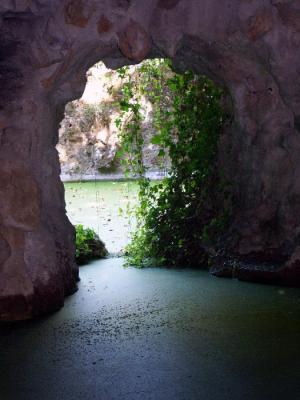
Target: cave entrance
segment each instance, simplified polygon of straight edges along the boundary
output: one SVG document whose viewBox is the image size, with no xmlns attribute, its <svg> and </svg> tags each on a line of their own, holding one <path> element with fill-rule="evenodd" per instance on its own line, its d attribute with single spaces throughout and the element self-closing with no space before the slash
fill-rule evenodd
<svg viewBox="0 0 300 400">
<path fill-rule="evenodd" d="M 237 7 L 229 7 L 228 2 L 163 0 L 145 2 L 118 0 L 108 2 L 98 1 L 67 0 L 63 2 L 54 0 L 50 2 L 2 2 L 1 11 L 1 80 L 3 92 L 1 99 L 1 221 L 0 256 L 1 262 L 0 319 L 20 319 L 31 318 L 62 307 L 65 297 L 76 290 L 77 267 L 74 262 L 74 232 L 65 215 L 64 193 L 60 178 L 59 161 L 55 150 L 58 128 L 67 102 L 80 97 L 85 86 L 85 74 L 89 67 L 101 59 L 114 68 L 150 57 L 170 57 L 178 69 L 191 68 L 210 77 L 228 88 L 234 102 L 235 125 L 228 140 L 222 141 L 222 157 L 233 182 L 235 194 L 235 217 L 226 236 L 230 245 L 225 253 L 240 266 L 240 259 L 266 264 L 275 262 L 278 267 L 275 275 L 262 271 L 260 278 L 292 285 L 299 284 L 299 263 L 300 255 L 298 234 L 300 224 L 299 179 L 299 131 L 298 127 L 299 105 L 297 67 L 291 72 L 285 60 L 295 60 L 288 64 L 297 66 L 297 52 L 299 48 L 294 27 L 298 11 L 295 2 L 273 2 L 263 8 L 256 2 L 236 2 Z M 250 278 L 258 280 L 256 269 Z"/>
<path fill-rule="evenodd" d="M 149 247 L 147 257 L 151 259 L 152 238 L 148 238 L 141 246 L 141 238 L 153 231 L 155 246 L 160 252 L 158 240 L 167 248 L 165 262 L 176 264 L 188 259 L 188 266 L 204 261 L 200 243 L 205 234 L 208 238 L 219 222 L 212 207 L 217 207 L 212 180 L 217 186 L 217 148 L 223 116 L 220 108 L 221 91 L 208 79 L 189 72 L 179 74 L 174 71 L 169 60 L 156 59 L 145 61 L 138 65 L 124 67 L 114 71 L 107 69 L 103 63 L 98 63 L 88 71 L 85 91 L 80 99 L 67 104 L 60 128 L 58 148 L 62 172 L 61 177 L 64 182 L 68 216 L 74 225 L 93 229 L 105 243 L 110 254 L 120 254 L 128 244 L 133 233 L 138 247 Z M 204 192 L 209 206 L 200 201 L 201 205 L 195 204 Z M 143 228 L 136 230 L 136 206 L 138 210 L 138 222 Z M 176 247 L 177 256 L 172 259 L 171 254 Z M 140 258 L 133 255 L 131 259 L 135 263 Z M 199 192 L 201 184 L 205 190 Z"/>
<path fill-rule="evenodd" d="M 135 228 L 135 218 L 132 212 L 138 203 L 138 185 L 135 174 L 126 170 L 125 159 L 128 155 L 118 156 L 122 146 L 120 135 L 120 130 L 117 126 L 121 111 L 121 104 L 125 81 L 120 70 L 112 70 L 105 67 L 104 63 L 100 62 L 88 70 L 86 87 L 80 99 L 67 103 L 63 119 L 60 125 L 57 149 L 59 154 L 61 169 L 61 178 L 64 184 L 66 205 L 68 216 L 74 226 L 81 225 L 94 231 L 103 240 L 110 255 L 119 255 L 130 241 L 131 234 Z M 145 95 L 142 100 L 143 106 L 142 116 L 143 154 L 143 160 L 147 177 L 152 180 L 159 180 L 167 175 L 168 163 L 166 157 L 163 161 L 158 157 L 159 147 L 150 141 L 155 132 L 151 102 Z M 127 67 L 128 76 L 134 81 L 141 72 L 144 63 L 134 66 Z M 130 112 L 127 117 L 130 118 Z"/>
</svg>

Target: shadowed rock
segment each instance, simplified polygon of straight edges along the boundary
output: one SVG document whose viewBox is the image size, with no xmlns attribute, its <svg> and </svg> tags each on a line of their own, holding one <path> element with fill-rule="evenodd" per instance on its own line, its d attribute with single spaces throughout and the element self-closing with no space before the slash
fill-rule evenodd
<svg viewBox="0 0 300 400">
<path fill-rule="evenodd" d="M 224 87 L 233 101 L 234 121 L 225 131 L 220 142 L 220 165 L 232 183 L 234 198 L 234 219 L 223 242 L 226 253 L 244 260 L 251 260 L 254 254 L 259 263 L 284 261 L 279 266 L 282 282 L 289 281 L 299 286 L 300 240 L 300 145 L 299 126 L 300 104 L 300 35 L 300 5 L 298 0 L 266 2 L 262 0 L 244 1 L 236 0 L 166 1 L 148 0 L 141 1 L 115 0 L 24 1 L 16 2 L 5 0 L 0 3 L 0 84 L 0 188 L 1 194 L 0 231 L 3 242 L 0 248 L 0 318 L 11 319 L 27 318 L 56 309 L 63 304 L 64 297 L 75 290 L 78 271 L 75 264 L 74 231 L 66 217 L 63 186 L 60 181 L 60 168 L 56 149 L 58 127 L 66 103 L 81 96 L 85 84 L 85 73 L 90 66 L 101 60 L 113 68 L 150 57 L 171 57 L 178 70 L 192 69 L 198 73 L 203 73 Z"/>
</svg>

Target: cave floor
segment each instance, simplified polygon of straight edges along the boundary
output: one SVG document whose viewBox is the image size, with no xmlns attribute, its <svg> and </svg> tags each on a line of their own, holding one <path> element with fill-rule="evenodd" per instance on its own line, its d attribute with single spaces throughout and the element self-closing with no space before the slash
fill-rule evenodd
<svg viewBox="0 0 300 400">
<path fill-rule="evenodd" d="M 78 293 L 67 299 L 65 307 L 57 313 L 39 320 L 14 324 L 1 324 L 0 329 L 0 400 L 54 400 L 58 399 L 137 400 L 173 400 L 300 399 L 300 293 L 297 289 L 266 286 L 215 278 L 205 272 L 193 270 L 145 269 L 122 268 L 122 259 L 115 258 L 96 262 L 82 268 Z"/>
</svg>

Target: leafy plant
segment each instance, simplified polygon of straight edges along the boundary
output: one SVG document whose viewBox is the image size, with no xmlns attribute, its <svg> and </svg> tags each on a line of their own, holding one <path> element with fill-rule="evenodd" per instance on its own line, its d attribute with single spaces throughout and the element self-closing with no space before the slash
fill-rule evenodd
<svg viewBox="0 0 300 400">
<path fill-rule="evenodd" d="M 102 258 L 107 255 L 107 251 L 103 242 L 99 238 L 95 231 L 89 228 L 85 228 L 80 224 L 75 226 L 76 232 L 76 260 L 79 265 L 87 262 L 90 260 L 97 258 Z"/>
<path fill-rule="evenodd" d="M 180 75 L 173 72 L 169 60 L 151 60 L 142 64 L 133 78 L 127 66 L 119 70 L 119 75 L 123 82 L 120 104 L 121 114 L 117 123 L 119 128 L 122 147 L 123 162 L 129 172 L 139 178 L 139 195 L 140 205 L 136 210 L 137 228 L 127 249 L 127 260 L 129 264 L 143 266 L 154 263 L 160 265 L 207 265 L 210 244 L 217 242 L 228 223 L 230 216 L 230 193 L 228 184 L 225 182 L 217 162 L 218 142 L 224 119 L 221 105 L 222 91 L 206 78 L 189 72 Z M 141 130 L 142 112 L 141 99 L 146 95 L 153 105 L 153 117 L 156 133 L 152 138 L 152 144 L 160 147 L 159 156 L 163 159 L 167 153 L 172 161 L 168 177 L 158 183 L 152 184 L 145 176 L 146 169 L 143 160 L 143 136 Z"/>
</svg>

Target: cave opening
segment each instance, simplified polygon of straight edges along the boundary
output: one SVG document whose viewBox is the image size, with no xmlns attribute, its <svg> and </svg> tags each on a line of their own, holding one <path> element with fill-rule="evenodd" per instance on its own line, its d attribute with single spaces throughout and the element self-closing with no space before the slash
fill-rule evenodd
<svg viewBox="0 0 300 400">
<path fill-rule="evenodd" d="M 61 167 L 61 178 L 64 183 L 68 217 L 76 228 L 76 255 L 80 265 L 85 259 L 84 252 L 88 250 L 79 238 L 89 233 L 100 242 L 104 241 L 110 255 L 129 255 L 129 262 L 136 266 L 153 265 L 195 266 L 206 268 L 209 255 L 204 248 L 214 244 L 215 238 L 226 225 L 229 214 L 230 200 L 224 207 L 225 197 L 229 198 L 223 171 L 219 159 L 218 148 L 221 136 L 226 132 L 225 123 L 230 117 L 224 113 L 226 95 L 207 78 L 188 71 L 175 72 L 171 61 L 166 59 L 150 59 L 136 65 L 128 66 L 115 70 L 107 69 L 103 63 L 98 63 L 88 70 L 86 87 L 81 98 L 66 104 L 64 118 L 60 124 L 58 150 Z M 93 241 L 90 252 L 91 260 L 97 255 L 103 256 Z"/>
<path fill-rule="evenodd" d="M 2 0 L 0 7 L 0 240 L 0 398 L 13 400 L 44 399 L 178 399 L 273 399 L 299 397 L 299 323 L 300 249 L 300 202 L 299 69 L 299 1 L 177 0 L 86 0 L 16 1 Z M 205 271 L 186 268 L 122 268 L 121 259 L 113 258 L 89 264 L 81 272 L 81 281 L 77 283 L 78 271 L 74 258 L 74 230 L 66 215 L 58 155 L 56 149 L 58 130 L 66 103 L 81 96 L 84 88 L 86 71 L 100 59 L 113 69 L 157 57 L 170 57 L 178 71 L 192 70 L 227 88 L 232 100 L 234 120 L 220 140 L 220 161 L 233 182 L 235 207 L 233 220 L 224 236 L 229 246 L 219 255 L 220 275 L 239 278 L 235 280 L 215 279 Z M 244 280 L 272 284 L 268 286 L 240 282 Z M 1 321 L 34 320 L 13 324 Z"/>
</svg>

